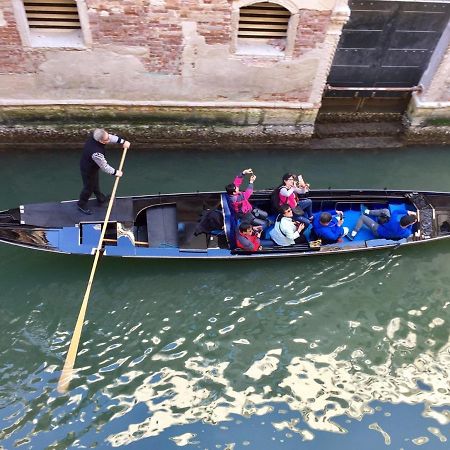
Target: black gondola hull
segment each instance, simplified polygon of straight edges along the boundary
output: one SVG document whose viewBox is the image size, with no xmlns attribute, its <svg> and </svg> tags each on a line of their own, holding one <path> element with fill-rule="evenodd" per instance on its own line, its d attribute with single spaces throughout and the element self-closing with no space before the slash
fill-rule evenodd
<svg viewBox="0 0 450 450">
<path fill-rule="evenodd" d="M 364 206 L 388 207 L 392 208 L 401 205 L 417 212 L 419 219 L 414 235 L 407 239 L 397 240 L 378 239 L 366 233 L 354 241 L 344 238 L 340 242 L 315 247 L 308 244 L 283 247 L 275 245 L 266 238 L 261 251 L 249 252 L 238 249 L 233 245 L 235 220 L 227 204 L 225 194 L 218 192 L 164 194 L 124 197 L 115 199 L 102 248 L 104 256 L 113 256 L 155 259 L 246 259 L 300 257 L 365 251 L 415 245 L 450 238 L 450 192 L 420 192 L 392 190 L 318 190 L 309 192 L 308 197 L 312 199 L 314 211 L 334 209 L 344 210 L 348 225 L 353 224 Z M 94 254 L 98 246 L 107 205 L 99 205 L 92 199 L 90 205 L 93 215 L 86 215 L 77 210 L 76 201 L 55 202 L 26 205 L 0 213 L 0 242 L 51 252 L 85 255 Z M 199 226 L 205 211 L 221 211 L 224 223 L 224 228 L 204 231 Z M 263 209 L 268 209 L 271 190 L 254 191 L 252 203 Z"/>
</svg>

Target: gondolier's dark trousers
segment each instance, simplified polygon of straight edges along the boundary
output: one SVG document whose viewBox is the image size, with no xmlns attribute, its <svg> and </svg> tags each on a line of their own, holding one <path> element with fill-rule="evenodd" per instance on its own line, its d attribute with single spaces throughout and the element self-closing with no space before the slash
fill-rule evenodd
<svg viewBox="0 0 450 450">
<path fill-rule="evenodd" d="M 78 204 L 79 206 L 84 207 L 86 206 L 89 199 L 93 193 L 94 193 L 98 201 L 102 203 L 106 200 L 106 196 L 100 191 L 99 182 L 99 170 L 85 172 L 87 171 L 81 171 L 81 174 L 83 182 L 83 188 L 80 194 Z"/>
</svg>

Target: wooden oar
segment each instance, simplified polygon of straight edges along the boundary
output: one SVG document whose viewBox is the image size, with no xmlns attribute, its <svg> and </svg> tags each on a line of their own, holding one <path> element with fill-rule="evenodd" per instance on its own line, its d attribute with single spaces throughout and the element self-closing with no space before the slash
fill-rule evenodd
<svg viewBox="0 0 450 450">
<path fill-rule="evenodd" d="M 140 245 L 147 246 L 149 245 L 149 242 L 145 241 L 134 241 L 135 246 L 136 245 Z M 104 241 L 103 242 L 117 243 L 118 241 L 118 239 L 112 239 L 106 238 L 102 240 Z"/>
<path fill-rule="evenodd" d="M 64 365 L 57 387 L 57 391 L 61 393 L 67 392 L 73 373 L 73 369 L 77 353 L 86 311 L 92 285 L 102 248 L 107 226 L 114 201 L 120 177 L 116 177 L 108 206 L 95 256 L 87 286 L 80 310 L 71 341 Z M 119 167 L 119 170 L 122 171 L 127 152 L 127 148 L 124 148 Z"/>
</svg>

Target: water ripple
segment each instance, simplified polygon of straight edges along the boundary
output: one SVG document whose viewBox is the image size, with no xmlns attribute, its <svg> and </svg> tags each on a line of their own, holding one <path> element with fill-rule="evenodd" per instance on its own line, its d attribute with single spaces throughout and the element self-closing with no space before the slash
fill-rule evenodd
<svg viewBox="0 0 450 450">
<path fill-rule="evenodd" d="M 96 298 L 89 312 L 77 361 L 77 368 L 69 395 L 57 396 L 55 386 L 71 334 L 72 321 L 55 320 L 40 301 L 18 319 L 5 324 L 7 344 L 2 347 L 1 355 L 6 364 L 0 367 L 2 412 L 0 437 L 8 449 L 20 444 L 24 446 L 95 447 L 97 441 L 116 448 L 138 442 L 145 446 L 164 449 L 164 438 L 177 446 L 209 446 L 203 438 L 211 426 L 217 426 L 225 438 L 214 441 L 218 448 L 232 442 L 239 446 L 256 444 L 255 434 L 268 432 L 267 439 L 280 447 L 295 438 L 307 446 L 309 442 L 322 439 L 323 431 L 348 437 L 356 425 L 365 427 L 365 438 L 375 435 L 386 445 L 397 445 L 399 431 L 385 425 L 394 422 L 393 416 L 387 416 L 386 405 L 420 406 L 423 427 L 405 434 L 405 438 L 418 445 L 426 439 L 444 443 L 450 421 L 448 376 L 450 340 L 446 325 L 449 321 L 450 274 L 427 283 L 423 268 L 395 256 L 384 255 L 365 258 L 332 258 L 309 264 L 270 264 L 265 272 L 228 268 L 217 273 L 213 269 L 199 282 L 181 271 L 175 284 L 169 272 L 153 278 L 152 292 L 143 291 L 149 276 L 145 268 L 130 276 L 132 280 L 125 290 L 114 271 L 97 287 Z M 36 351 L 36 359 L 25 363 L 22 354 L 30 355 L 30 347 Z"/>
</svg>

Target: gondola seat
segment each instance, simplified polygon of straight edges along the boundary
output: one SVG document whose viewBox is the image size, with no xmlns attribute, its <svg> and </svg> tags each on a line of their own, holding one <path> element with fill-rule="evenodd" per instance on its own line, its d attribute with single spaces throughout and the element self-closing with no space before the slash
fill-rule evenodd
<svg viewBox="0 0 450 450">
<path fill-rule="evenodd" d="M 178 247 L 178 227 L 176 213 L 176 204 L 165 204 L 149 207 L 146 211 L 147 231 L 149 247 Z"/>
</svg>

